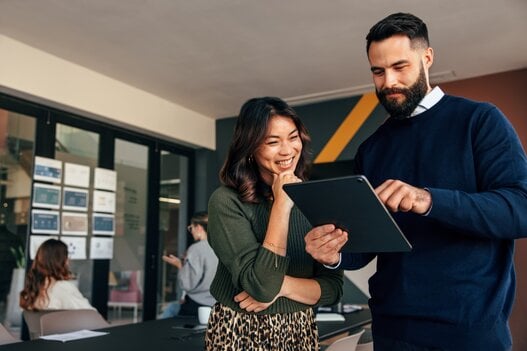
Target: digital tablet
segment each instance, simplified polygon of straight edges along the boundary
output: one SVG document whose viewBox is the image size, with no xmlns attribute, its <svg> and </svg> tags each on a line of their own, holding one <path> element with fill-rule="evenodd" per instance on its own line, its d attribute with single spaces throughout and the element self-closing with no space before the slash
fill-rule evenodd
<svg viewBox="0 0 527 351">
<path fill-rule="evenodd" d="M 341 251 L 357 253 L 378 252 L 405 252 L 410 251 L 412 247 L 388 211 L 379 199 L 365 176 L 359 175 L 287 184 L 282 187 L 313 226 L 317 226 L 325 224 L 334 224 L 338 227 L 348 232 L 348 241 Z"/>
</svg>

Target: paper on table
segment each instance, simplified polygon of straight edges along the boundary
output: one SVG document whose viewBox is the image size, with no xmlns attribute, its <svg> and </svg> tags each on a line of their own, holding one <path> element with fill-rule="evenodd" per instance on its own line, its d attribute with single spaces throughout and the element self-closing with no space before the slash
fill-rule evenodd
<svg viewBox="0 0 527 351">
<path fill-rule="evenodd" d="M 351 313 L 353 312 L 362 310 L 363 308 L 362 306 L 354 304 L 343 304 L 342 307 L 342 312 L 345 313 Z"/>
<path fill-rule="evenodd" d="M 345 321 L 345 317 L 343 315 L 336 313 L 317 313 L 315 320 L 320 322 L 323 321 Z"/>
<path fill-rule="evenodd" d="M 93 337 L 109 334 L 108 332 L 102 332 L 86 330 L 81 330 L 79 331 L 59 334 L 55 334 L 43 336 L 40 337 L 41 339 L 59 341 L 64 342 L 68 341 L 81 339 Z"/>
</svg>

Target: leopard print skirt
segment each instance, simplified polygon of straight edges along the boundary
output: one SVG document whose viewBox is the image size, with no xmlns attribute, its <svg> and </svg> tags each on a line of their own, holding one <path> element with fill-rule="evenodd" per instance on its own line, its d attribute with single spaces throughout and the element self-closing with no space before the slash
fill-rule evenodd
<svg viewBox="0 0 527 351">
<path fill-rule="evenodd" d="M 268 315 L 259 315 L 238 312 L 217 302 L 212 309 L 205 338 L 205 351 L 212 351 L 286 351 L 319 351 L 318 332 L 313 311 L 309 309 L 305 311 Z"/>
</svg>

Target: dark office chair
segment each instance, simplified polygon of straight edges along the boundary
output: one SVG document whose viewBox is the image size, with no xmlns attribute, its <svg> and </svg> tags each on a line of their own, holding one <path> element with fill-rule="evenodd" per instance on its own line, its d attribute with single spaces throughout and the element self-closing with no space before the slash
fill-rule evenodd
<svg viewBox="0 0 527 351">
<path fill-rule="evenodd" d="M 89 329 L 89 330 L 109 327 L 110 325 L 96 310 L 86 309 L 80 309 L 76 310 L 64 310 L 53 313 L 44 314 L 40 319 L 41 335 L 46 335 L 71 332 L 85 329 Z"/>
</svg>

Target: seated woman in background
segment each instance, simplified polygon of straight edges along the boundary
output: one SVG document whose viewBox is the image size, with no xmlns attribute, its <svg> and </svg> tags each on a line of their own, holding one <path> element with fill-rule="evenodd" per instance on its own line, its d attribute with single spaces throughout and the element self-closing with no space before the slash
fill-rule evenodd
<svg viewBox="0 0 527 351">
<path fill-rule="evenodd" d="M 26 276 L 24 289 L 20 294 L 20 307 L 25 310 L 75 309 L 95 309 L 81 293 L 72 281 L 72 275 L 69 269 L 68 249 L 66 244 L 60 240 L 50 239 L 41 244 L 31 267 Z"/>
</svg>

